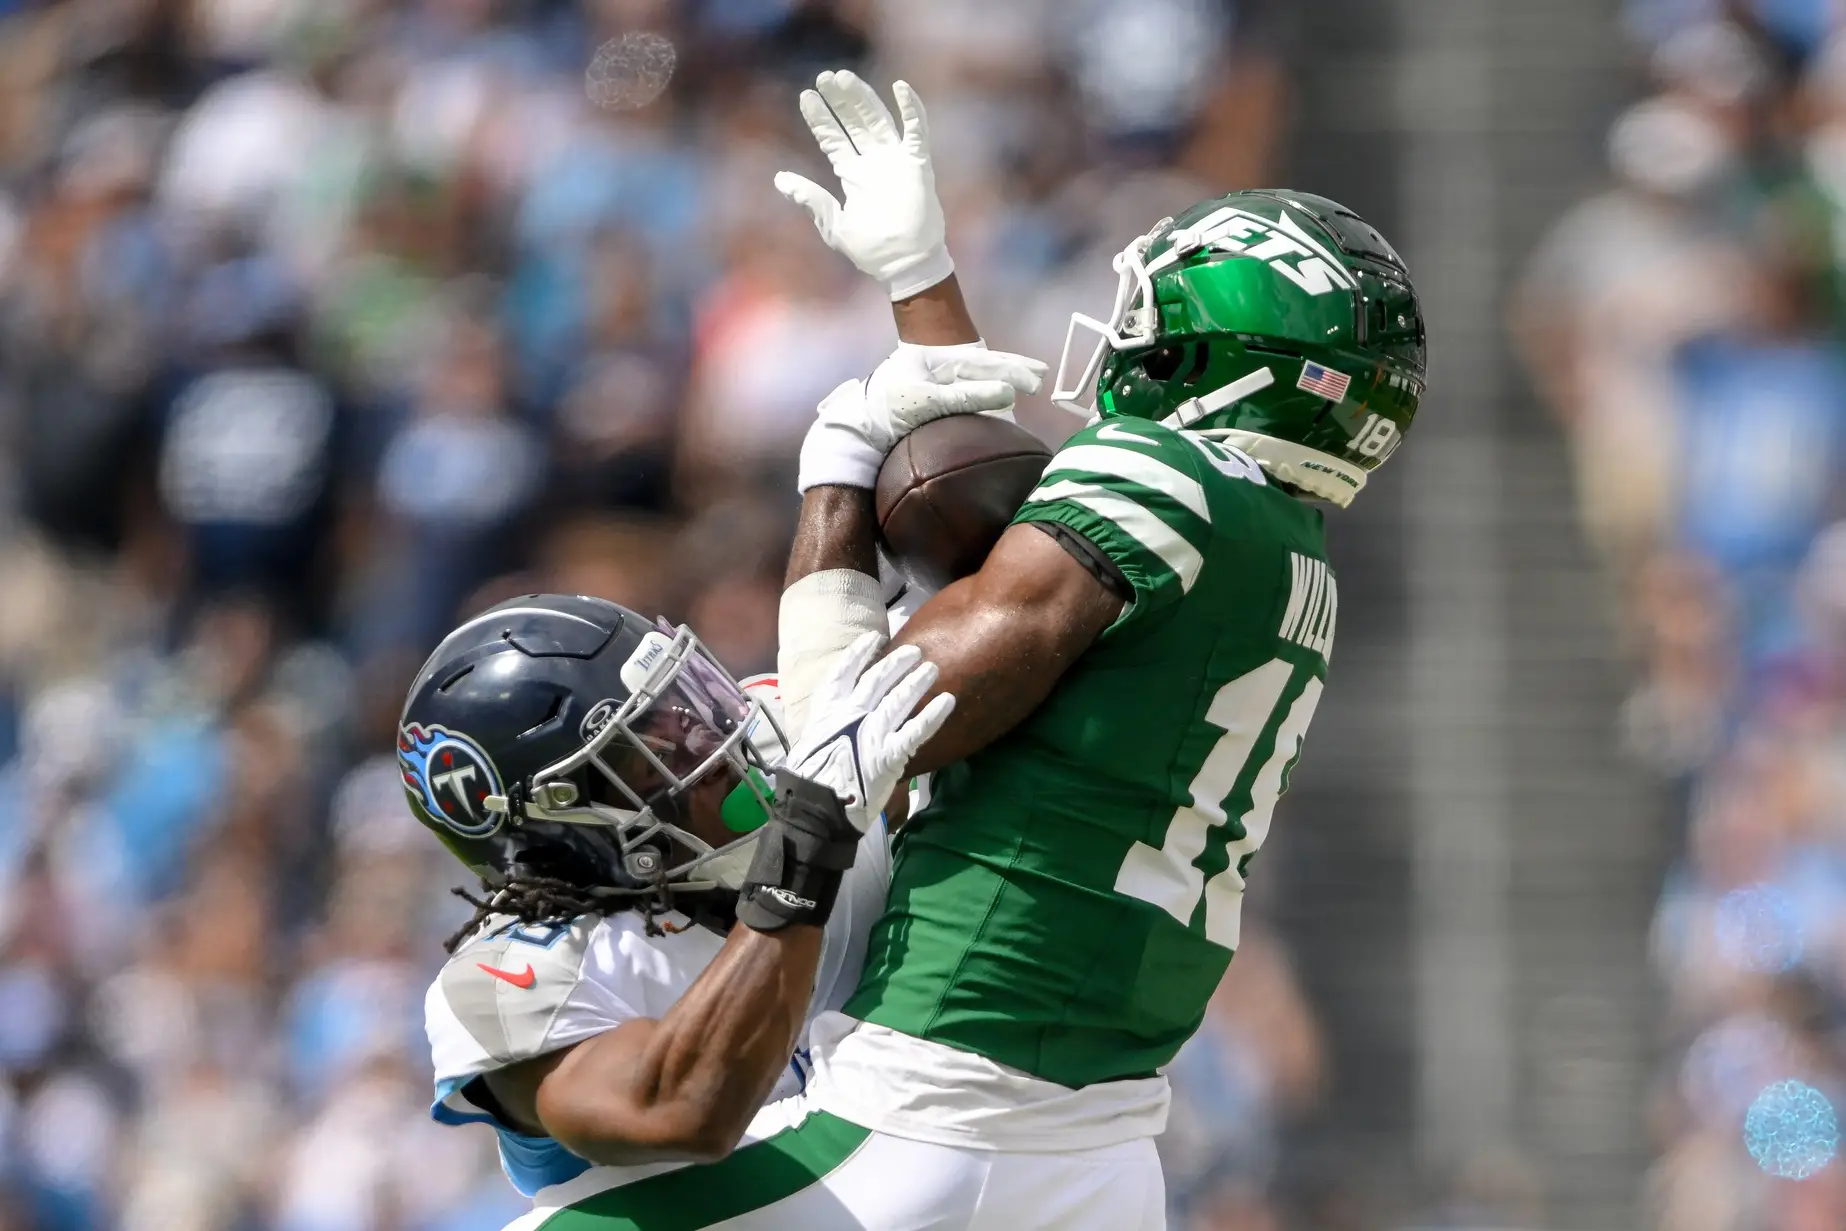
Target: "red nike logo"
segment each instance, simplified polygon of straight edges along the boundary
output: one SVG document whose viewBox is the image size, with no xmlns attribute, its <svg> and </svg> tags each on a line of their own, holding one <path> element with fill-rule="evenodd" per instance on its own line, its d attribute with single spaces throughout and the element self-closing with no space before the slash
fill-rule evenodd
<svg viewBox="0 0 1846 1231">
<path fill-rule="evenodd" d="M 476 963 L 479 968 L 490 975 L 507 982 L 521 989 L 528 989 L 534 986 L 536 979 L 535 969 L 529 963 L 522 973 L 515 973 L 493 967 L 483 963 Z"/>
</svg>

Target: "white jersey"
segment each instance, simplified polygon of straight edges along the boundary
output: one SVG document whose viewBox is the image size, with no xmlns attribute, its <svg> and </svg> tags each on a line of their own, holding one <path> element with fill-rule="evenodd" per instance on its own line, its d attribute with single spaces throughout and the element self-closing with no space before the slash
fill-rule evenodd
<svg viewBox="0 0 1846 1231">
<path fill-rule="evenodd" d="M 521 1137 L 471 1098 L 471 1083 L 481 1075 L 560 1050 L 637 1018 L 661 1018 L 690 987 L 722 947 L 725 939 L 676 911 L 655 916 L 666 935 L 650 936 L 638 912 L 588 916 L 563 924 L 531 926 L 503 916 L 490 920 L 449 958 L 426 994 L 425 1013 L 436 1083 L 433 1117 L 445 1123 L 489 1122 L 501 1133 L 502 1157 L 510 1179 L 527 1195 L 584 1170 L 589 1165 L 548 1139 Z M 870 928 L 883 911 L 890 872 L 888 845 L 882 820 L 864 836 L 827 924 L 808 1019 L 842 1005 L 858 982 Z M 808 1080 L 806 1024 L 796 1054 L 771 1094 L 772 1101 L 801 1092 Z"/>
</svg>

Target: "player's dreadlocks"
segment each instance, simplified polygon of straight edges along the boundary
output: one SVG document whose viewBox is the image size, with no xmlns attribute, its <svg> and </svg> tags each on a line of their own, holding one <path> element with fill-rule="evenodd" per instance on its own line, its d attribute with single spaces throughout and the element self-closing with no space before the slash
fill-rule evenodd
<svg viewBox="0 0 1846 1231">
<path fill-rule="evenodd" d="M 685 929 L 657 921 L 657 914 L 674 909 L 685 911 L 698 921 L 725 931 L 733 920 L 729 905 L 706 891 L 687 891 L 665 879 L 665 861 L 656 855 L 639 863 L 650 877 L 647 883 L 627 886 L 595 886 L 541 872 L 528 865 L 516 863 L 512 871 L 484 874 L 479 895 L 459 886 L 450 891 L 475 908 L 473 916 L 445 942 L 445 950 L 452 954 L 492 917 L 507 916 L 523 924 L 567 923 L 585 914 L 608 914 L 637 906 L 642 913 L 647 936 L 661 936 Z M 523 784 L 514 783 L 507 793 L 509 812 L 517 822 L 525 820 Z"/>
<path fill-rule="evenodd" d="M 479 895 L 461 886 L 450 891 L 476 908 L 472 917 L 445 942 L 445 950 L 451 954 L 493 916 L 509 916 L 523 924 L 562 923 L 586 914 L 606 914 L 638 905 L 643 914 L 648 936 L 666 935 L 670 929 L 657 923 L 656 913 L 674 908 L 672 888 L 663 881 L 637 888 L 593 887 L 566 880 L 522 871 L 507 875 L 483 876 Z"/>
</svg>

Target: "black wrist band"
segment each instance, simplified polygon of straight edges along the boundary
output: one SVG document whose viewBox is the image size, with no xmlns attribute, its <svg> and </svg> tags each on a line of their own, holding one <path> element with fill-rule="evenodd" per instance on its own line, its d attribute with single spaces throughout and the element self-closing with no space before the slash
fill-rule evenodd
<svg viewBox="0 0 1846 1231">
<path fill-rule="evenodd" d="M 777 776 L 774 811 L 759 833 L 737 908 L 737 920 L 756 931 L 771 932 L 795 924 L 823 925 L 830 915 L 846 870 L 852 866 L 861 835 L 852 825 L 840 800 L 830 789 L 782 770 Z"/>
</svg>

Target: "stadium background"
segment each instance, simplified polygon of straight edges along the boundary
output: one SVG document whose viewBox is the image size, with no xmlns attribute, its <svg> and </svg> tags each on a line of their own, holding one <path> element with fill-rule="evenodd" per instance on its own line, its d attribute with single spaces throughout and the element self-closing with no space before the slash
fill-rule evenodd
<svg viewBox="0 0 1846 1231">
<path fill-rule="evenodd" d="M 431 1126 L 418 1010 L 461 879 L 404 811 L 389 749 L 406 677 L 456 613 L 529 588 L 581 589 L 689 620 L 736 671 L 768 665 L 794 449 L 817 396 L 888 349 L 887 313 L 768 186 L 774 169 L 815 163 L 791 103 L 816 69 L 849 63 L 924 91 L 963 278 L 994 342 L 1054 359 L 1068 311 L 1107 303 L 1110 253 L 1154 218 L 1209 191 L 1281 182 L 1344 200 L 1394 237 L 1415 271 L 1433 331 L 1432 395 L 1411 444 L 1329 536 L 1347 600 L 1330 695 L 1256 880 L 1260 916 L 1199 1039 L 1182 1055 L 1166 1152 L 1179 1229 L 1835 1229 L 1846 1224 L 1846 1173 L 1834 1160 L 1846 1019 L 1846 628 L 1846 353 L 1846 56 L 1828 0 L 75 0 L 0 0 L 0 1188 L 3 1231 L 490 1231 L 518 1211 L 483 1133 Z M 618 113 L 589 106 L 584 71 L 599 45 L 646 31 L 678 54 L 666 94 Z M 1051 437 L 1069 428 L 1040 405 L 1021 416 Z"/>
</svg>

